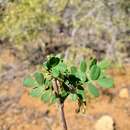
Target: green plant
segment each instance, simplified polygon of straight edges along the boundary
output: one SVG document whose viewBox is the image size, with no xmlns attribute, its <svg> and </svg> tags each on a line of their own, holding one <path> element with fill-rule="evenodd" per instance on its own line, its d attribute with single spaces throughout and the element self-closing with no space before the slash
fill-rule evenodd
<svg viewBox="0 0 130 130">
<path fill-rule="evenodd" d="M 64 110 L 64 103 L 68 96 L 69 97 L 74 101 L 77 101 L 79 105 L 79 112 L 81 107 L 81 106 L 86 104 L 86 92 L 97 98 L 99 95 L 99 91 L 96 86 L 96 84 L 98 84 L 103 88 L 109 88 L 113 87 L 113 81 L 110 77 L 106 76 L 105 70 L 108 68 L 109 64 L 108 60 L 104 60 L 99 63 L 98 63 L 96 59 L 92 59 L 86 62 L 85 60 L 81 60 L 80 65 L 79 67 L 73 66 L 68 66 L 65 64 L 63 59 L 58 57 L 59 56 L 49 56 L 46 61 L 43 65 L 43 69 L 44 70 L 35 72 L 34 74 L 25 78 L 23 82 L 24 86 L 31 88 L 30 95 L 34 97 L 40 97 L 42 101 L 47 102 L 51 104 L 57 102 L 59 106 L 59 109 L 64 130 L 67 130 L 66 119 L 65 121 Z"/>
</svg>

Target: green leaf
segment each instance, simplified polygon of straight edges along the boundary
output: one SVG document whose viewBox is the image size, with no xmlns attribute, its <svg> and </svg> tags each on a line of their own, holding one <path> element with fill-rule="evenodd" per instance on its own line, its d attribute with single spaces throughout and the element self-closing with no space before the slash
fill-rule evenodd
<svg viewBox="0 0 130 130">
<path fill-rule="evenodd" d="M 78 74 L 81 81 L 84 82 L 87 80 L 86 73 L 80 72 Z"/>
<path fill-rule="evenodd" d="M 58 57 L 51 57 L 47 63 L 48 70 L 49 69 L 53 67 L 54 67 L 59 64 L 60 60 Z"/>
<path fill-rule="evenodd" d="M 114 85 L 114 80 L 111 78 L 103 77 L 105 78 L 99 79 L 97 80 L 99 85 L 104 88 L 112 88 Z"/>
<path fill-rule="evenodd" d="M 55 103 L 57 98 L 56 97 L 54 94 L 52 95 L 51 95 L 50 99 L 50 103 L 53 104 Z"/>
<path fill-rule="evenodd" d="M 60 62 L 58 65 L 52 68 L 52 74 L 54 77 L 58 77 L 59 75 L 64 73 L 65 71 L 66 73 L 67 67 L 63 62 Z"/>
<path fill-rule="evenodd" d="M 90 74 L 90 78 L 93 80 L 97 80 L 99 77 L 101 72 L 100 67 L 96 66 L 98 65 L 94 65 L 91 67 Z"/>
<path fill-rule="evenodd" d="M 77 67 L 73 66 L 69 69 L 71 69 L 71 74 L 73 75 L 77 75 L 75 74 L 79 71 L 77 71 Z"/>
<path fill-rule="evenodd" d="M 105 59 L 101 61 L 98 65 L 101 69 L 108 69 L 110 66 L 110 61 L 106 59 Z"/>
<path fill-rule="evenodd" d="M 97 64 L 97 59 L 93 58 L 95 59 L 90 60 L 89 64 L 89 68 L 90 70 L 92 66 Z"/>
<path fill-rule="evenodd" d="M 32 89 L 30 93 L 31 96 L 34 97 L 38 97 L 42 94 L 43 88 L 44 87 L 35 87 L 37 88 Z"/>
<path fill-rule="evenodd" d="M 38 84 L 42 85 L 44 82 L 44 78 L 43 74 L 39 72 L 35 72 L 34 75 L 34 76 Z"/>
<path fill-rule="evenodd" d="M 62 62 L 61 62 L 56 66 L 57 68 L 57 70 L 58 68 L 61 73 L 62 73 L 66 72 L 67 68 L 67 66 Z"/>
<path fill-rule="evenodd" d="M 47 61 L 43 63 L 43 67 L 46 69 L 48 69 Z"/>
<path fill-rule="evenodd" d="M 78 78 L 74 75 L 70 74 L 69 76 L 68 74 L 68 79 L 69 83 L 73 84 L 74 85 L 77 83 L 79 83 L 80 79 Z"/>
<path fill-rule="evenodd" d="M 58 71 L 60 71 L 58 72 L 62 74 L 67 71 L 67 66 L 62 62 L 61 62 L 56 66 L 51 69 L 54 70 L 54 69 Z"/>
<path fill-rule="evenodd" d="M 70 98 L 71 96 L 72 101 L 76 101 L 78 98 L 77 94 L 70 94 Z"/>
<path fill-rule="evenodd" d="M 51 87 L 52 85 L 52 81 L 47 79 L 45 79 L 44 82 L 45 87 Z"/>
<path fill-rule="evenodd" d="M 75 86 L 80 90 L 84 90 L 84 89 L 81 85 L 77 85 L 79 86 Z"/>
<path fill-rule="evenodd" d="M 49 90 L 46 91 L 45 90 L 41 97 L 41 100 L 45 102 L 49 102 L 51 95 L 51 91 Z"/>
<path fill-rule="evenodd" d="M 62 89 L 62 91 L 60 93 L 60 97 L 62 102 L 64 102 L 66 98 L 67 98 L 69 94 L 66 90 Z"/>
<path fill-rule="evenodd" d="M 60 74 L 59 70 L 57 68 L 53 68 L 51 72 L 53 73 L 51 74 L 55 77 L 58 77 Z"/>
<path fill-rule="evenodd" d="M 77 94 L 80 99 L 85 100 L 85 94 L 84 90 L 81 90 L 77 89 Z"/>
<path fill-rule="evenodd" d="M 23 85 L 26 87 L 33 87 L 37 84 L 36 83 L 32 78 L 33 77 L 30 76 L 26 77 L 23 81 Z"/>
<path fill-rule="evenodd" d="M 97 88 L 91 83 L 86 84 L 88 85 L 88 92 L 94 96 L 97 97 L 99 96 L 99 92 Z"/>
<path fill-rule="evenodd" d="M 78 89 L 77 88 L 77 93 L 81 95 L 85 94 L 84 93 L 84 90 Z"/>
<path fill-rule="evenodd" d="M 82 72 L 86 72 L 87 66 L 85 60 L 82 60 L 80 63 L 80 71 Z"/>
</svg>

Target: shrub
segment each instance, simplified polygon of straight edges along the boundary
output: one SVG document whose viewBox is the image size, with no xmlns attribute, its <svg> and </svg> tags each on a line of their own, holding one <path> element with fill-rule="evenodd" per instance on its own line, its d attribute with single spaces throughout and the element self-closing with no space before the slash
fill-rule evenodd
<svg viewBox="0 0 130 130">
<path fill-rule="evenodd" d="M 46 29 L 51 25 L 52 25 L 56 24 L 59 20 L 58 16 L 57 16 L 52 12 L 49 10 L 48 1 L 49 0 L 22 0 L 20 1 L 8 2 L 6 5 L 4 13 L 2 19 L 0 23 L 0 37 L 4 39 L 6 38 L 10 39 L 8 40 L 15 43 L 20 43 L 24 41 L 29 41 L 36 37 L 40 32 L 45 30 Z"/>
<path fill-rule="evenodd" d="M 95 97 L 98 97 L 100 93 L 98 89 L 96 84 L 98 84 L 103 88 L 105 89 L 113 87 L 113 79 L 106 75 L 105 71 L 108 67 L 110 63 L 106 60 L 102 60 L 99 64 L 96 59 L 92 59 L 86 62 L 85 60 L 81 60 L 79 67 L 73 66 L 68 66 L 65 64 L 63 59 L 58 57 L 59 56 L 49 56 L 45 62 L 43 63 L 43 67 L 42 71 L 38 71 L 31 75 L 25 78 L 23 82 L 24 86 L 31 88 L 30 95 L 34 97 L 39 97 L 42 101 L 47 102 L 51 104 L 57 102 L 59 106 L 59 110 L 61 113 L 61 117 L 63 125 L 63 130 L 67 130 L 66 119 L 65 121 L 64 110 L 64 103 L 68 96 L 69 97 L 74 101 L 78 101 L 79 107 L 78 111 L 80 111 L 81 106 L 86 104 L 86 91 L 90 94 Z"/>
</svg>

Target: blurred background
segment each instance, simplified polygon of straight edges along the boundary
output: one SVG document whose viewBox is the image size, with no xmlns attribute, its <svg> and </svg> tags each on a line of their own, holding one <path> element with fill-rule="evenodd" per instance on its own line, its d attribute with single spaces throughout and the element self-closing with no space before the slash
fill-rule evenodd
<svg viewBox="0 0 130 130">
<path fill-rule="evenodd" d="M 130 130 L 130 126 L 129 122 L 130 118 L 130 102 L 129 98 L 130 92 L 130 0 L 0 0 L 0 130 L 61 130 L 59 122 L 58 113 L 55 106 L 49 106 L 36 99 L 36 100 L 28 96 L 28 92 L 23 88 L 22 81 L 25 76 L 39 68 L 39 65 L 43 63 L 47 55 L 52 54 L 62 54 L 63 56 L 70 64 L 75 63 L 79 63 L 80 59 L 84 58 L 88 59 L 95 56 L 99 61 L 103 59 L 109 60 L 112 64 L 109 73 L 115 78 L 115 88 L 107 92 L 103 92 L 99 99 L 93 99 L 89 102 L 84 115 L 80 114 L 75 114 L 74 110 L 76 105 L 74 105 L 68 100 L 66 104 L 66 114 L 68 126 L 73 130 L 95 130 L 95 124 L 100 117 L 106 114 L 110 115 L 116 125 L 115 128 L 105 130 Z M 111 95 L 113 101 L 110 101 L 110 96 L 107 95 Z M 103 108 L 100 108 L 101 104 Z"/>
</svg>

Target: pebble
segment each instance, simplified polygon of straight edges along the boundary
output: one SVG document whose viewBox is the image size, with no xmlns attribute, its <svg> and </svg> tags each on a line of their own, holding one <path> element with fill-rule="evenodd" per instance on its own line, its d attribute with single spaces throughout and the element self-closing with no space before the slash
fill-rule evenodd
<svg viewBox="0 0 130 130">
<path fill-rule="evenodd" d="M 114 130 L 114 122 L 111 116 L 105 115 L 101 117 L 100 117 L 97 121 L 95 125 L 95 130 Z"/>
<path fill-rule="evenodd" d="M 119 93 L 119 97 L 125 99 L 127 99 L 129 96 L 129 92 L 127 88 L 122 88 Z"/>
</svg>

